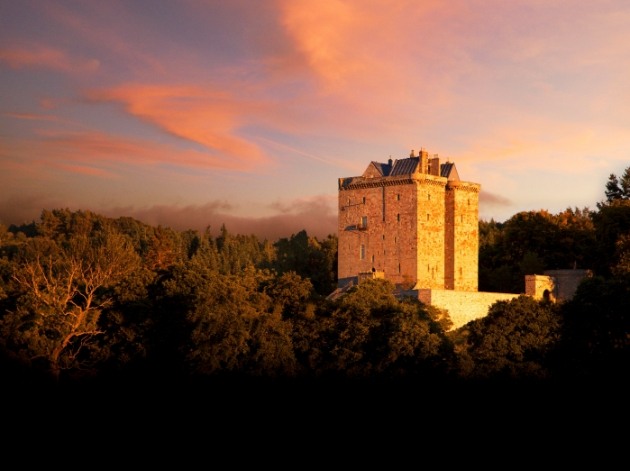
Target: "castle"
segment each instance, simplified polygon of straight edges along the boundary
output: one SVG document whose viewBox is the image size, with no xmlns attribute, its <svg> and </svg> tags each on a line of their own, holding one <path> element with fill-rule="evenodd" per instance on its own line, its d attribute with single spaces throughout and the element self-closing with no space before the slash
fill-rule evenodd
<svg viewBox="0 0 630 471">
<path fill-rule="evenodd" d="M 480 184 L 461 180 L 454 163 L 449 161 L 442 163 L 437 155 L 429 156 L 428 152 L 422 149 L 417 154 L 412 150 L 408 158 L 393 160 L 383 163 L 372 161 L 361 176 L 338 178 L 338 293 L 366 278 L 384 278 L 390 280 L 402 294 L 417 296 L 420 301 L 448 311 L 454 329 L 472 320 L 487 315 L 488 309 L 496 301 L 513 299 L 520 294 L 478 292 L 479 215 Z M 557 279 L 547 275 L 531 275 L 526 281 L 527 294 L 536 298 L 549 297 L 558 290 Z M 563 279 L 571 279 L 574 286 L 583 274 L 569 273 Z M 565 297 L 572 295 L 563 291 Z"/>
</svg>

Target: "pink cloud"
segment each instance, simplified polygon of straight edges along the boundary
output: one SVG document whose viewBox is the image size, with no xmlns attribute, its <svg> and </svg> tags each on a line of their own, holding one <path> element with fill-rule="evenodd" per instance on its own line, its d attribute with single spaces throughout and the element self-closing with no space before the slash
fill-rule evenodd
<svg viewBox="0 0 630 471">
<path fill-rule="evenodd" d="M 120 174 L 130 167 L 140 167 L 160 165 L 172 168 L 222 169 L 248 172 L 253 169 L 247 162 L 227 159 L 209 152 L 192 149 L 185 149 L 135 138 L 128 138 L 95 131 L 77 132 L 65 132 L 41 130 L 35 138 L 23 139 L 12 137 L 2 143 L 0 156 L 6 157 L 0 163 L 0 172 L 19 165 L 39 171 L 47 167 L 56 168 L 67 172 L 105 177 L 112 177 Z"/>
<path fill-rule="evenodd" d="M 95 72 L 100 66 L 99 60 L 93 59 L 79 59 L 71 57 L 63 51 L 46 46 L 38 45 L 27 48 L 23 47 L 6 48 L 0 49 L 0 62 L 5 62 L 11 67 L 16 69 L 30 67 L 51 69 L 69 73 L 84 72 Z"/>
<path fill-rule="evenodd" d="M 258 108 L 262 105 L 239 100 L 228 92 L 207 87 L 143 85 L 126 85 L 114 89 L 95 91 L 88 94 L 90 100 L 106 102 L 112 101 L 122 103 L 128 113 L 160 128 L 175 136 L 201 145 L 211 152 L 216 160 L 225 160 L 224 166 L 232 168 L 248 168 L 269 164 L 269 159 L 260 148 L 249 141 L 238 136 L 239 129 L 246 125 L 252 113 L 260 115 Z"/>
</svg>

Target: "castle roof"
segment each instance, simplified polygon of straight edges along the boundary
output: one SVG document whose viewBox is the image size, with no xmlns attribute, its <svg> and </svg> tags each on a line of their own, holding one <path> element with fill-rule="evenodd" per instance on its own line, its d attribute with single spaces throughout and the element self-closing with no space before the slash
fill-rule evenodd
<svg viewBox="0 0 630 471">
<path fill-rule="evenodd" d="M 390 174 L 392 167 L 392 162 L 390 159 L 389 163 L 382 163 L 374 161 L 370 162 L 382 176 L 387 176 Z"/>
<path fill-rule="evenodd" d="M 460 180 L 457 170 L 453 162 L 447 162 L 440 165 L 440 176 L 445 177 L 449 180 L 453 180 L 458 181 Z"/>
<path fill-rule="evenodd" d="M 420 157 L 411 157 L 409 158 L 401 159 L 397 159 L 394 163 L 389 176 L 396 176 L 407 175 L 412 174 L 417 172 L 420 162 Z"/>
<path fill-rule="evenodd" d="M 366 177 L 374 174 L 375 170 L 381 176 L 399 176 L 410 175 L 421 171 L 421 164 L 420 157 L 408 157 L 410 158 L 398 159 L 394 161 L 390 159 L 388 163 L 383 163 L 372 161 L 364 173 Z M 454 162 L 447 162 L 440 164 L 439 176 L 452 180 L 459 181 L 459 176 L 456 168 Z"/>
</svg>

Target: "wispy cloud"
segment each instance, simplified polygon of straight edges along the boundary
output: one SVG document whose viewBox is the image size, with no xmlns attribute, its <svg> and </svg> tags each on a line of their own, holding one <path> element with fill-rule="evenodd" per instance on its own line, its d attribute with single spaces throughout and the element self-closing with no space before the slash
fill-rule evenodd
<svg viewBox="0 0 630 471">
<path fill-rule="evenodd" d="M 28 67 L 50 69 L 70 73 L 88 73 L 96 72 L 100 66 L 100 62 L 95 59 L 85 59 L 73 57 L 59 49 L 41 45 L 37 45 L 29 47 L 24 47 L 18 46 L 11 48 L 0 48 L 0 62 L 3 62 L 16 69 Z"/>
<path fill-rule="evenodd" d="M 121 103 L 129 114 L 154 125 L 172 135 L 202 145 L 210 153 L 215 161 L 224 161 L 223 166 L 233 168 L 250 168 L 268 163 L 269 159 L 261 149 L 247 140 L 238 136 L 238 131 L 247 124 L 249 118 L 262 105 L 254 103 L 242 102 L 232 95 L 221 90 L 188 86 L 127 85 L 112 89 L 89 92 L 88 97 L 94 101 Z"/>
</svg>

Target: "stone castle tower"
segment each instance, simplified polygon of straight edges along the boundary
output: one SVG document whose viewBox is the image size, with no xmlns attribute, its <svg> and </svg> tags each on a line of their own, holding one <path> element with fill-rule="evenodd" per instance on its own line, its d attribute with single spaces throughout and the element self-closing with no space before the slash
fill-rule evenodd
<svg viewBox="0 0 630 471">
<path fill-rule="evenodd" d="M 440 163 L 438 155 L 431 156 L 422 149 L 416 156 L 412 150 L 410 157 L 382 163 L 372 161 L 361 176 L 338 178 L 338 284 L 340 288 L 357 282 L 363 277 L 383 277 L 404 289 L 454 290 L 476 292 L 478 288 L 478 275 L 479 225 L 478 216 L 479 184 L 461 181 L 453 162 Z"/>
</svg>

